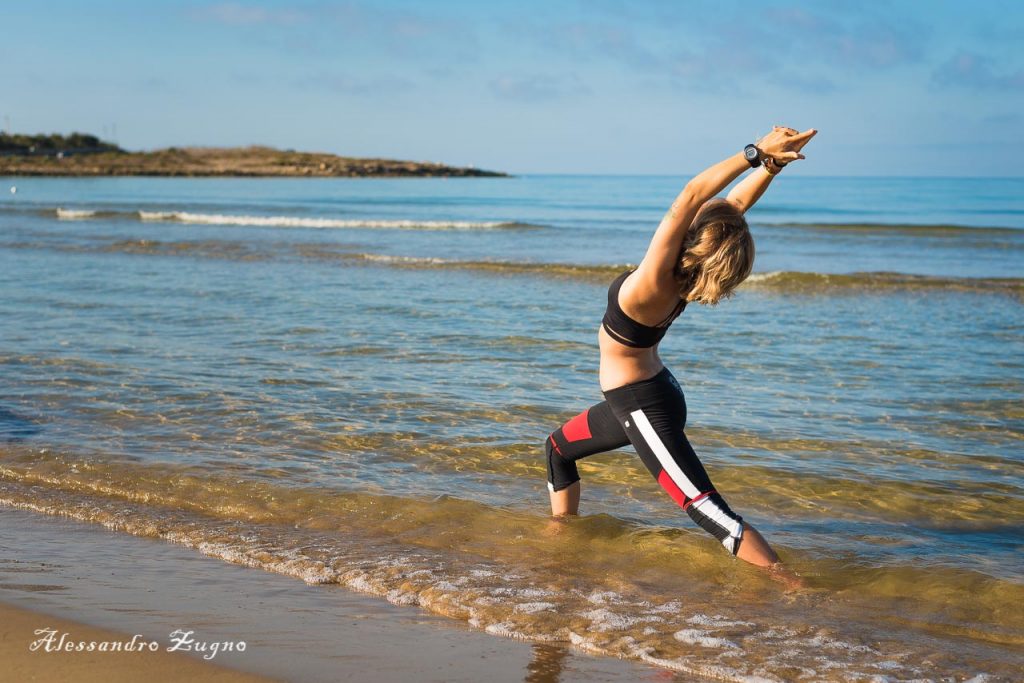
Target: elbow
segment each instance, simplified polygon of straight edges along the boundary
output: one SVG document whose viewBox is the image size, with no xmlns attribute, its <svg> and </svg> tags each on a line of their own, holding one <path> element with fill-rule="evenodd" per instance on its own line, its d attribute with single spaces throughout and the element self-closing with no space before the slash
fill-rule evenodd
<svg viewBox="0 0 1024 683">
<path fill-rule="evenodd" d="M 691 180 L 684 188 L 681 194 L 681 199 L 688 205 L 698 210 L 709 201 L 714 199 L 715 190 L 702 183 Z"/>
<path fill-rule="evenodd" d="M 678 201 L 695 215 L 699 213 L 710 203 L 716 201 L 728 201 L 744 211 L 746 207 L 742 207 L 741 202 L 735 201 L 731 198 L 725 199 L 715 197 L 706 191 L 702 191 L 700 187 L 688 184 L 681 193 Z"/>
<path fill-rule="evenodd" d="M 741 214 L 745 214 L 748 207 L 740 198 L 730 196 L 726 198 L 726 201 L 734 206 Z"/>
<path fill-rule="evenodd" d="M 684 188 L 680 196 L 681 200 L 688 205 L 695 207 L 701 206 L 708 198 L 706 192 L 702 191 L 700 185 L 691 180 Z"/>
</svg>

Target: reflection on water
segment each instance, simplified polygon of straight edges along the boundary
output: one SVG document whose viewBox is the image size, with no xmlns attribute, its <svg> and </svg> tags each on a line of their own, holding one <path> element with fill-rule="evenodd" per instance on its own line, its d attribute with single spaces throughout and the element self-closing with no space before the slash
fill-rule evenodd
<svg viewBox="0 0 1024 683">
<path fill-rule="evenodd" d="M 527 667 L 527 674 L 524 679 L 525 683 L 559 683 L 564 663 L 568 655 L 568 650 L 562 646 L 538 643 L 532 646 L 533 657 Z"/>
</svg>

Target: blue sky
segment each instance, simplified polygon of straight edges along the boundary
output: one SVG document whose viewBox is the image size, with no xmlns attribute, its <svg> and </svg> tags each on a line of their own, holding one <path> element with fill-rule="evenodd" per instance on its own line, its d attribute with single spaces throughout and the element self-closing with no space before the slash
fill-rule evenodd
<svg viewBox="0 0 1024 683">
<path fill-rule="evenodd" d="M 617 173 L 690 174 L 734 152 L 776 123 L 821 130 L 792 173 L 812 175 L 913 175 L 1022 176 L 1024 169 L 1024 3 L 994 0 L 979 2 L 700 2 L 479 0 L 311 2 L 11 2 L 1 2 L 0 112 L 17 132 L 112 132 L 127 149 L 167 146 L 267 144 L 284 148 L 468 164 L 520 173 Z"/>
</svg>

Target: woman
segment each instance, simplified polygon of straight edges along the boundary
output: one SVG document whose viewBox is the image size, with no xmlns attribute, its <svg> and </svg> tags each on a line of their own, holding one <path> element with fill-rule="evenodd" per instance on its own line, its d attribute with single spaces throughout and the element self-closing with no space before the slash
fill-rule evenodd
<svg viewBox="0 0 1024 683">
<path fill-rule="evenodd" d="M 639 266 L 618 276 L 609 287 L 608 307 L 599 330 L 600 384 L 605 400 L 568 421 L 549 436 L 545 444 L 552 515 L 579 514 L 580 480 L 575 461 L 587 456 L 632 444 L 643 462 L 667 493 L 699 524 L 739 558 L 761 567 L 773 567 L 780 560 L 758 531 L 733 511 L 714 487 L 685 435 L 686 407 L 682 389 L 658 357 L 657 346 L 669 326 L 690 301 L 712 306 L 730 294 L 751 272 L 755 249 L 744 215 L 788 162 L 805 158 L 799 151 L 817 132 L 813 129 L 803 132 L 776 126 L 766 137 L 695 176 L 680 193 L 658 227 Z M 711 199 L 752 166 L 756 170 L 723 199 Z"/>
</svg>

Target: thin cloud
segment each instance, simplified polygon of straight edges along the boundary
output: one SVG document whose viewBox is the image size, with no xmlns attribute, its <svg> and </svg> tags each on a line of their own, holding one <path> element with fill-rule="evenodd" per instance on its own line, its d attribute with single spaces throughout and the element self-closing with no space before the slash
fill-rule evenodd
<svg viewBox="0 0 1024 683">
<path fill-rule="evenodd" d="M 659 78 L 707 92 L 745 91 L 755 92 L 764 86 L 817 95 L 835 92 L 838 72 L 869 74 L 923 61 L 930 29 L 912 20 L 891 17 L 856 7 L 828 16 L 798 7 L 761 9 L 752 13 L 721 7 L 702 15 L 699 7 L 660 6 L 659 18 L 632 16 L 633 22 L 646 27 L 638 34 L 606 15 L 627 12 L 627 8 L 614 4 L 598 6 L 606 11 L 605 18 L 599 14 L 581 22 L 546 25 L 533 20 L 504 24 L 508 32 L 551 54 L 566 55 L 574 59 L 606 60 L 646 79 Z"/>
<path fill-rule="evenodd" d="M 491 91 L 494 95 L 502 99 L 531 103 L 544 102 L 562 99 L 568 97 L 589 94 L 591 90 L 579 81 L 575 76 L 567 79 L 559 78 L 546 75 L 512 76 L 507 75 L 494 79 L 488 84 Z"/>
<path fill-rule="evenodd" d="M 961 51 L 936 69 L 933 73 L 933 83 L 939 86 L 950 87 L 960 87 L 978 90 L 1024 90 L 1024 69 L 1018 69 L 1012 72 L 998 73 L 992 59 L 972 52 Z"/>
<path fill-rule="evenodd" d="M 207 21 L 232 26 L 239 26 L 265 24 L 292 24 L 307 21 L 310 17 L 305 12 L 291 9 L 283 10 L 271 10 L 263 7 L 235 2 L 223 2 L 196 9 L 190 13 L 193 18 L 200 21 Z"/>
<path fill-rule="evenodd" d="M 633 68 L 644 69 L 656 68 L 664 63 L 664 58 L 643 45 L 629 30 L 617 25 L 594 22 L 574 22 L 547 27 L 533 26 L 528 29 L 531 37 L 549 49 L 566 52 L 572 55 L 582 57 L 601 57 L 622 63 Z"/>
<path fill-rule="evenodd" d="M 761 20 L 768 23 L 764 32 L 779 37 L 771 42 L 772 47 L 782 52 L 826 60 L 836 65 L 853 69 L 864 68 L 891 68 L 920 61 L 924 54 L 924 46 L 928 33 L 927 27 L 903 18 L 897 23 L 879 17 L 863 16 L 843 20 L 814 13 L 802 8 L 763 10 Z"/>
<path fill-rule="evenodd" d="M 189 11 L 188 16 L 197 21 L 219 24 L 237 29 L 249 28 L 249 40 L 258 34 L 261 40 L 286 51 L 297 49 L 310 53 L 334 54 L 343 49 L 415 59 L 444 56 L 464 61 L 478 59 L 479 45 L 474 28 L 459 19 L 405 9 L 383 8 L 368 2 L 346 2 L 330 4 L 308 4 L 296 9 L 274 9 L 242 2 L 222 2 Z"/>
<path fill-rule="evenodd" d="M 313 77 L 306 77 L 293 81 L 294 85 L 304 89 L 321 90 L 339 94 L 363 96 L 388 95 L 412 91 L 416 88 L 414 81 L 401 77 L 388 75 L 370 78 L 355 77 L 345 74 L 327 74 Z"/>
<path fill-rule="evenodd" d="M 746 97 L 756 96 L 766 85 L 777 90 L 788 90 L 814 95 L 821 95 L 833 92 L 838 88 L 833 80 L 816 72 L 813 65 L 809 67 L 799 60 L 784 60 L 757 50 L 735 49 L 728 46 L 716 45 L 701 51 L 680 51 L 670 60 L 667 71 L 672 80 L 691 90 L 714 94 L 729 94 Z"/>
<path fill-rule="evenodd" d="M 1006 126 L 1019 125 L 1024 123 L 1024 115 L 1018 112 L 1004 112 L 984 116 L 981 120 L 982 124 L 994 126 Z"/>
</svg>

